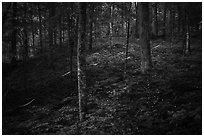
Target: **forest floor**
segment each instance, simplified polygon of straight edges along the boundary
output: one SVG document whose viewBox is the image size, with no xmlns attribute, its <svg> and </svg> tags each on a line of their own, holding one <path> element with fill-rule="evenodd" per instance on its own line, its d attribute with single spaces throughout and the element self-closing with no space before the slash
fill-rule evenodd
<svg viewBox="0 0 204 137">
<path fill-rule="evenodd" d="M 97 48 L 88 54 L 87 61 L 87 87 L 88 101 L 86 109 L 87 111 L 86 117 L 82 122 L 78 123 L 78 118 L 77 81 L 76 77 L 72 76 L 74 82 L 70 83 L 71 75 L 61 76 L 67 72 L 69 63 L 67 59 L 69 55 L 65 49 L 60 49 L 53 56 L 53 63 L 51 68 L 47 66 L 46 59 L 42 58 L 35 59 L 23 65 L 19 66 L 8 76 L 3 78 L 3 94 L 2 133 L 5 134 L 113 134 L 111 135 L 120 134 L 147 134 L 202 134 L 202 41 L 195 37 L 191 43 L 192 51 L 189 55 L 183 56 L 181 42 L 176 42 L 172 45 L 164 40 L 155 40 L 151 42 L 152 52 L 152 59 L 153 69 L 146 75 L 140 73 L 140 54 L 139 45 L 134 41 L 130 41 L 127 71 L 127 76 L 125 80 L 122 79 L 125 54 L 125 46 L 118 39 L 115 47 L 109 48 L 103 44 L 103 41 L 97 43 Z"/>
</svg>

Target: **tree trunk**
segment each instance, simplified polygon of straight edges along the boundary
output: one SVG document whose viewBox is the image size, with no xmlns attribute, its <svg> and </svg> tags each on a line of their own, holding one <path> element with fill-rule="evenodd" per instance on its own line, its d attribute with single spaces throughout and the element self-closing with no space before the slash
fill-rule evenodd
<svg viewBox="0 0 204 137">
<path fill-rule="evenodd" d="M 174 8 L 174 4 L 171 5 L 170 14 L 170 33 L 171 37 L 170 38 L 171 44 L 171 48 L 172 48 L 174 37 L 174 24 L 175 20 L 173 19 L 175 19 Z"/>
<path fill-rule="evenodd" d="M 62 14 L 60 9 L 59 22 L 59 35 L 60 47 L 62 47 L 62 18 L 61 14 Z"/>
<path fill-rule="evenodd" d="M 163 35 L 165 39 L 166 31 L 166 3 L 164 3 L 164 9 L 163 22 Z"/>
<path fill-rule="evenodd" d="M 24 3 L 24 60 L 25 62 L 28 58 L 28 51 L 29 53 L 28 48 L 28 41 L 27 26 L 27 19 L 26 21 L 27 17 L 27 3 Z"/>
<path fill-rule="evenodd" d="M 61 34 L 62 43 L 66 42 L 64 40 L 64 30 L 66 32 L 64 24 L 64 15 L 62 15 L 61 18 L 61 25 L 62 29 Z M 66 16 L 66 15 L 65 14 L 65 16 Z M 67 31 L 68 31 L 68 30 L 67 29 Z"/>
<path fill-rule="evenodd" d="M 178 8 L 178 33 L 181 34 L 182 30 L 182 11 L 180 6 L 176 7 Z"/>
<path fill-rule="evenodd" d="M 150 28 L 150 34 L 151 38 L 155 38 L 156 36 L 156 28 L 155 13 L 155 3 L 150 2 L 149 6 L 150 12 L 149 16 Z"/>
<path fill-rule="evenodd" d="M 141 57 L 141 71 L 143 74 L 147 72 L 151 67 L 151 60 L 150 45 L 149 28 L 149 7 L 148 3 L 140 3 L 138 4 L 139 8 L 139 28 L 140 32 L 139 30 L 140 41 Z"/>
<path fill-rule="evenodd" d="M 122 31 L 124 28 L 124 15 L 123 10 L 121 14 L 122 19 L 121 21 L 122 27 Z M 122 35 L 123 38 L 124 32 L 123 30 L 121 35 Z"/>
<path fill-rule="evenodd" d="M 13 6 L 12 9 L 13 7 L 12 11 L 13 9 L 12 14 L 12 27 L 11 42 L 11 63 L 16 63 L 17 57 L 17 50 L 16 46 L 17 40 L 17 27 L 16 29 L 17 25 L 16 27 L 17 21 L 16 22 L 17 7 L 17 3 L 15 2 L 13 2 Z"/>
<path fill-rule="evenodd" d="M 139 19 L 138 12 L 138 6 L 137 2 L 135 2 L 135 6 L 136 14 L 136 28 L 135 32 L 136 38 L 140 38 L 139 37 L 138 31 L 139 33 L 138 28 Z"/>
<path fill-rule="evenodd" d="M 53 32 L 54 28 L 54 24 L 55 26 L 53 17 L 55 13 L 55 4 L 53 3 L 49 3 L 50 8 L 49 11 L 49 20 L 50 20 L 48 29 L 49 41 L 49 47 L 48 62 L 49 67 L 50 66 L 52 62 L 52 51 L 53 53 L 52 49 L 53 51 L 54 36 L 54 30 Z"/>
<path fill-rule="evenodd" d="M 184 26 L 186 31 L 185 32 L 185 36 L 184 34 L 185 38 L 185 50 L 184 48 L 185 52 L 184 50 L 185 54 L 184 52 L 185 55 L 189 54 L 190 50 L 190 33 L 189 20 L 189 16 L 188 7 L 189 9 L 188 3 L 185 3 L 185 11 L 184 9 L 185 13 L 185 26 Z"/>
<path fill-rule="evenodd" d="M 32 24 L 32 46 L 34 50 L 35 44 L 35 36 L 33 28 L 34 29 L 33 25 Z"/>
<path fill-rule="evenodd" d="M 71 10 L 68 10 L 68 17 L 69 15 L 68 20 L 68 43 L 70 47 L 70 63 L 69 61 L 70 65 L 70 73 L 71 79 L 70 77 L 71 88 L 72 90 L 73 77 L 72 79 L 73 75 L 73 47 L 75 42 L 74 41 L 73 29 L 74 27 L 73 21 L 74 23 L 72 12 L 73 14 L 73 3 L 71 3 L 71 7 L 70 5 Z"/>
<path fill-rule="evenodd" d="M 26 31 L 27 27 L 24 27 L 24 60 L 25 62 L 28 58 L 28 42 L 27 29 Z"/>
<path fill-rule="evenodd" d="M 109 47 L 113 46 L 112 45 L 112 40 L 113 28 L 113 24 L 112 19 L 113 21 L 112 17 L 113 7 L 112 3 L 110 6 L 110 16 L 109 29 Z"/>
<path fill-rule="evenodd" d="M 123 77 L 125 80 L 126 76 L 127 62 L 128 58 L 128 53 L 129 41 L 129 37 L 130 23 L 130 19 L 129 15 L 130 17 L 131 4 L 131 2 L 128 10 L 128 13 L 126 14 L 128 18 L 127 19 L 127 33 L 126 46 L 126 55 L 125 60 L 124 71 L 124 75 Z"/>
<path fill-rule="evenodd" d="M 149 5 L 149 11 L 150 9 L 149 13 L 149 17 L 150 31 L 150 38 L 154 38 L 153 37 L 155 33 L 155 29 L 153 15 L 153 9 L 152 2 L 150 2 Z M 139 8 L 137 9 L 139 10 Z M 139 11 L 138 12 L 139 15 Z M 139 30 L 139 27 L 138 28 Z"/>
<path fill-rule="evenodd" d="M 65 40 L 65 35 L 64 32 L 65 34 L 64 28 L 63 26 L 62 33 L 62 42 L 66 41 Z"/>
<path fill-rule="evenodd" d="M 54 46 L 53 47 L 57 45 L 57 30 L 55 28 L 53 31 L 53 35 L 54 39 L 53 40 L 53 44 Z"/>
<path fill-rule="evenodd" d="M 158 26 L 157 13 L 157 2 L 155 2 L 154 7 L 154 15 L 155 21 L 154 19 L 155 23 L 155 37 L 159 36 L 158 35 Z"/>
<path fill-rule="evenodd" d="M 28 52 L 28 40 L 27 27 L 28 23 L 27 22 L 27 3 L 24 3 L 23 7 L 24 13 L 24 19 L 23 17 L 24 21 L 23 23 L 24 27 L 23 29 L 24 37 L 23 47 L 24 46 L 23 61 L 25 62 L 27 61 L 29 57 L 28 54 L 29 50 Z M 27 70 L 25 66 L 23 69 L 24 73 L 23 74 L 23 78 L 24 76 L 23 81 L 24 89 L 27 90 L 27 84 L 28 86 L 27 81 Z"/>
<path fill-rule="evenodd" d="M 89 44 L 89 50 L 92 50 L 92 40 L 93 40 L 92 36 L 93 32 L 92 34 L 93 28 L 93 22 L 94 8 L 94 3 L 91 3 L 90 8 L 90 31 Z"/>
<path fill-rule="evenodd" d="M 6 22 L 8 14 L 8 12 L 12 4 L 9 2 L 8 3 L 8 8 L 7 6 L 6 11 L 1 11 L 3 12 L 2 21 L 2 27 L 4 27 L 4 25 Z"/>
<path fill-rule="evenodd" d="M 40 50 L 41 55 L 43 53 L 43 49 L 42 36 L 42 20 L 41 13 L 40 4 L 38 4 L 38 9 L 39 23 L 39 36 Z"/>
<path fill-rule="evenodd" d="M 166 40 L 169 40 L 169 38 L 171 35 L 171 7 L 170 6 L 172 5 L 168 4 L 167 3 L 166 17 L 166 21 L 165 25 L 166 29 L 166 35 L 165 33 L 166 37 Z"/>
<path fill-rule="evenodd" d="M 85 114 L 86 98 L 87 100 L 86 93 L 86 50 L 85 52 L 86 48 L 85 46 L 86 40 L 85 36 L 86 34 L 86 3 L 80 3 L 78 4 L 79 10 L 79 17 L 78 32 L 78 36 L 77 53 L 77 69 L 78 81 L 78 85 L 79 103 L 79 119 L 81 122 Z"/>
<path fill-rule="evenodd" d="M 32 45 L 31 49 L 33 49 L 29 51 L 32 53 L 33 56 L 33 52 L 35 45 L 35 40 L 34 27 L 33 14 L 32 9 L 30 13 L 31 15 L 31 32 L 32 38 L 32 42 L 31 47 Z"/>
</svg>

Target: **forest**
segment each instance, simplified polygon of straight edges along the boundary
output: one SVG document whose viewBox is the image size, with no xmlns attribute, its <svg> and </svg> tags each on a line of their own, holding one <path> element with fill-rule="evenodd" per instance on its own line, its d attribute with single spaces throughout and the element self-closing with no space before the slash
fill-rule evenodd
<svg viewBox="0 0 204 137">
<path fill-rule="evenodd" d="M 2 127 L 2 135 L 8 135 L 202 135 L 202 2 L 2 2 Z"/>
</svg>

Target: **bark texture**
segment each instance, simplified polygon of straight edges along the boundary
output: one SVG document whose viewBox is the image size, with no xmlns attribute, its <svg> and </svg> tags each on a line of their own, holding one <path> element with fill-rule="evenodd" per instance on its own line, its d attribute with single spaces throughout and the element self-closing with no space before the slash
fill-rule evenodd
<svg viewBox="0 0 204 137">
<path fill-rule="evenodd" d="M 142 73 L 146 73 L 151 67 L 151 61 L 150 44 L 149 27 L 149 4 L 147 3 L 140 3 L 138 4 L 139 8 L 139 33 L 140 41 L 141 57 L 141 71 Z"/>
<path fill-rule="evenodd" d="M 79 105 L 79 120 L 82 121 L 85 114 L 86 98 L 86 63 L 86 54 L 85 49 L 86 51 L 85 45 L 86 41 L 85 37 L 86 31 L 86 3 L 79 3 L 78 8 L 79 6 L 79 15 L 78 32 L 78 37 L 77 54 L 77 67 L 78 83 L 78 87 Z"/>
</svg>

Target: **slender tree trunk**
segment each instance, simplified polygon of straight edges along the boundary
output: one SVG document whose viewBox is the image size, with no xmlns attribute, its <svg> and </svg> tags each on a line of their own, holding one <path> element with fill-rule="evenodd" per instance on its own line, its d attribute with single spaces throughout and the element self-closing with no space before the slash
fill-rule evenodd
<svg viewBox="0 0 204 137">
<path fill-rule="evenodd" d="M 92 43 L 93 39 L 92 36 L 93 38 L 92 33 L 92 29 L 93 23 L 91 21 L 90 26 L 90 32 L 89 45 L 89 50 L 92 50 L 92 44 L 93 42 Z"/>
<path fill-rule="evenodd" d="M 79 12 L 77 18 L 76 16 L 76 21 L 74 21 L 75 23 L 75 29 L 73 29 L 74 33 L 71 33 L 74 35 L 75 39 L 74 40 L 77 46 L 78 44 L 78 37 L 79 23 Z"/>
<path fill-rule="evenodd" d="M 24 8 L 23 6 L 24 10 L 24 26 L 23 30 L 24 36 L 24 50 L 23 61 L 26 62 L 27 61 L 29 57 L 28 52 L 29 52 L 28 49 L 28 40 L 27 27 L 28 23 L 27 22 L 27 3 L 24 3 Z M 24 72 L 23 74 L 24 80 L 23 78 L 24 89 L 27 90 L 27 84 L 28 86 L 27 81 L 27 71 L 26 67 L 23 68 Z"/>
<path fill-rule="evenodd" d="M 113 30 L 112 26 L 113 28 L 113 21 L 112 14 L 113 10 L 113 6 L 111 3 L 110 8 L 110 16 L 109 29 L 109 47 L 113 46 L 112 45 L 112 40 Z"/>
<path fill-rule="evenodd" d="M 157 2 L 155 2 L 154 7 L 154 11 L 155 25 L 155 37 L 159 36 L 158 35 L 158 26 L 157 13 Z"/>
<path fill-rule="evenodd" d="M 26 27 L 24 29 L 24 60 L 25 62 L 28 58 L 28 39 Z"/>
<path fill-rule="evenodd" d="M 186 45 L 185 50 L 185 54 L 189 54 L 190 50 L 190 32 L 188 22 L 186 25 L 186 42 L 185 47 Z"/>
<path fill-rule="evenodd" d="M 63 44 L 64 42 L 64 29 L 65 31 L 64 22 L 64 15 L 62 15 L 61 18 L 61 38 Z M 67 29 L 67 31 L 68 31 L 68 30 Z"/>
<path fill-rule="evenodd" d="M 181 7 L 182 11 L 181 9 L 182 16 L 182 20 L 181 18 L 182 22 L 181 20 L 182 26 L 182 31 L 181 35 L 182 39 L 182 48 L 183 54 L 185 54 L 185 50 L 186 38 L 186 24 L 185 26 L 186 21 L 185 23 L 186 20 L 185 17 L 186 19 L 185 14 L 185 5 L 182 5 Z"/>
<path fill-rule="evenodd" d="M 135 2 L 135 6 L 136 14 L 136 31 L 135 29 L 136 38 L 139 38 L 139 34 L 137 33 L 139 32 L 138 29 L 139 18 L 138 14 L 139 16 L 138 11 L 138 6 L 137 2 Z"/>
<path fill-rule="evenodd" d="M 62 33 L 62 42 L 66 41 L 65 40 L 65 35 L 64 32 L 65 34 L 64 28 L 63 26 Z"/>
<path fill-rule="evenodd" d="M 155 13 L 156 15 L 155 8 L 155 3 L 150 2 L 149 7 L 150 11 L 149 16 L 149 21 L 151 25 L 150 26 L 150 34 L 151 38 L 155 38 L 156 36 L 156 18 L 154 17 L 156 17 Z"/>
<path fill-rule="evenodd" d="M 3 29 L 4 25 L 6 22 L 8 15 L 9 12 L 8 12 L 10 9 L 12 5 L 12 3 L 11 2 L 7 2 L 8 6 L 5 11 L 1 11 L 3 12 L 2 15 L 3 13 L 2 20 L 2 27 Z M 2 4 L 3 4 L 3 3 L 2 2 Z"/>
<path fill-rule="evenodd" d="M 33 51 L 33 50 L 35 46 L 35 40 L 34 27 L 33 15 L 33 11 L 32 10 L 30 11 L 31 17 L 31 33 L 32 39 L 31 50 L 28 51 L 31 52 L 32 56 L 34 52 Z"/>
<path fill-rule="evenodd" d="M 54 44 L 53 49 L 55 45 L 56 48 L 57 44 L 57 28 L 55 23 L 57 23 L 57 22 L 54 18 L 52 22 L 53 24 L 52 28 L 53 26 L 53 46 Z M 55 3 L 53 3 L 53 9 L 52 7 L 53 13 L 53 18 L 55 15 Z"/>
<path fill-rule="evenodd" d="M 140 32 L 139 30 L 140 41 L 141 57 L 141 71 L 143 74 L 147 72 L 151 67 L 151 58 L 150 45 L 149 28 L 149 7 L 148 3 L 141 3 L 137 4 L 139 5 L 139 24 Z"/>
<path fill-rule="evenodd" d="M 92 31 L 92 39 L 95 39 L 96 38 L 95 34 L 96 28 L 95 23 L 96 25 L 95 21 L 95 17 L 93 20 Z"/>
<path fill-rule="evenodd" d="M 31 12 L 31 18 L 32 26 L 31 24 L 32 32 L 32 48 L 31 46 L 32 50 L 32 54 L 33 54 L 33 50 L 35 47 L 35 40 L 34 27 L 34 22 L 32 16 L 33 16 L 33 12 Z M 30 52 L 31 52 L 31 51 L 30 50 Z"/>
<path fill-rule="evenodd" d="M 69 14 L 68 21 L 68 26 L 69 24 L 68 29 L 68 41 L 70 48 L 70 72 L 71 80 L 70 78 L 71 85 L 71 89 L 73 88 L 72 86 L 73 80 L 72 76 L 73 78 L 73 47 L 75 42 L 74 41 L 73 29 L 74 27 L 73 21 L 74 23 L 72 12 L 73 14 L 73 7 L 74 9 L 73 4 L 72 2 L 70 7 L 71 9 L 72 10 L 68 10 L 68 16 Z"/>
<path fill-rule="evenodd" d="M 40 50 L 41 55 L 43 53 L 43 49 L 42 36 L 42 20 L 41 13 L 40 4 L 38 4 L 38 9 L 39 23 L 39 36 Z"/>
<path fill-rule="evenodd" d="M 164 9 L 163 22 L 163 35 L 165 39 L 166 31 L 166 3 L 164 3 Z"/>
<path fill-rule="evenodd" d="M 16 16 L 17 12 L 17 2 L 13 2 L 13 6 L 12 9 L 13 7 L 12 12 L 12 27 L 11 42 L 11 63 L 14 63 L 15 65 L 17 58 L 17 50 L 16 46 L 17 40 L 17 30 L 16 25 L 17 23 L 16 18 L 17 14 Z"/>
<path fill-rule="evenodd" d="M 184 30 L 186 30 L 185 35 L 185 53 L 186 55 L 189 54 L 190 50 L 190 34 L 189 19 L 189 14 L 188 7 L 189 9 L 188 3 L 185 3 L 185 25 L 186 29 Z"/>
<path fill-rule="evenodd" d="M 27 27 L 27 19 L 26 21 L 27 17 L 27 3 L 24 3 L 24 31 L 23 29 L 24 35 L 24 60 L 25 62 L 28 58 L 28 42 Z"/>
<path fill-rule="evenodd" d="M 8 14 L 8 12 L 11 7 L 11 3 L 9 1 L 8 3 L 8 7 L 7 7 L 5 12 L 3 13 L 2 20 L 2 25 L 4 28 L 4 25 L 6 21 Z"/>
<path fill-rule="evenodd" d="M 122 20 L 121 19 L 122 30 L 124 29 L 124 15 L 122 14 L 124 14 L 122 10 L 121 16 Z M 123 36 L 124 35 L 124 31 L 122 31 L 122 35 Z"/>
<path fill-rule="evenodd" d="M 182 30 L 182 13 L 181 8 L 182 7 L 178 6 L 178 33 L 181 34 Z"/>
<path fill-rule="evenodd" d="M 170 47 L 171 45 L 170 49 L 172 49 L 173 42 L 174 38 L 174 5 L 172 2 L 170 12 L 170 40 L 171 44 Z"/>
<path fill-rule="evenodd" d="M 60 47 L 62 47 L 62 18 L 61 14 L 62 14 L 60 9 L 59 22 L 59 35 Z"/>
<path fill-rule="evenodd" d="M 48 65 L 52 64 L 51 63 L 52 50 L 53 46 L 53 35 L 52 26 L 50 23 L 49 25 L 48 28 L 49 26 L 48 31 L 49 41 L 49 45 L 48 50 L 49 48 L 48 59 Z M 51 16 L 50 14 L 50 19 L 51 17 Z M 49 13 L 51 14 L 51 12 Z"/>
<path fill-rule="evenodd" d="M 33 28 L 33 25 L 32 28 L 32 43 L 33 49 L 35 46 L 35 36 Z"/>
<path fill-rule="evenodd" d="M 53 64 L 51 64 L 52 62 L 52 54 L 54 39 L 55 39 L 54 36 L 54 31 L 53 30 L 55 29 L 54 24 L 55 26 L 53 19 L 54 14 L 55 16 L 55 3 L 49 3 L 50 8 L 49 11 L 49 15 L 50 23 L 48 28 L 49 42 L 49 55 L 48 53 L 49 57 L 48 58 L 49 62 L 48 60 L 49 65 L 48 63 L 49 66 Z"/>
<path fill-rule="evenodd" d="M 150 30 L 150 37 L 153 38 L 155 34 L 155 28 L 153 14 L 154 16 L 153 11 L 153 5 L 151 1 L 149 4 L 150 13 L 149 11 L 149 16 Z M 139 10 L 138 13 L 139 15 Z M 139 8 L 138 7 L 138 9 L 139 9 Z M 138 29 L 139 29 L 139 28 L 138 27 Z"/>
<path fill-rule="evenodd" d="M 92 50 L 92 43 L 93 37 L 92 39 L 93 35 L 92 37 L 93 26 L 93 22 L 94 8 L 94 3 L 91 3 L 90 8 L 90 31 L 89 44 L 89 50 Z"/>
<path fill-rule="evenodd" d="M 57 44 L 57 31 L 58 30 L 54 29 L 53 37 L 54 37 L 53 45 L 56 46 Z"/>
<path fill-rule="evenodd" d="M 170 6 L 172 5 L 168 4 L 166 10 L 166 21 L 165 25 L 166 29 L 166 35 L 165 33 L 166 37 L 166 40 L 169 40 L 169 38 L 171 35 L 171 7 Z"/>
<path fill-rule="evenodd" d="M 86 50 L 85 52 L 86 48 L 85 46 L 86 40 L 85 36 L 86 34 L 86 3 L 80 3 L 78 4 L 79 8 L 79 17 L 78 32 L 78 36 L 77 53 L 77 69 L 78 81 L 78 85 L 79 103 L 79 120 L 82 121 L 85 114 L 86 98 L 87 100 L 86 93 Z"/>
<path fill-rule="evenodd" d="M 127 16 L 128 16 L 127 21 L 127 33 L 126 46 L 126 54 L 125 61 L 124 70 L 124 74 L 123 78 L 125 79 L 126 78 L 127 68 L 128 52 L 129 42 L 129 37 L 130 23 L 130 16 L 129 18 L 131 8 L 131 4 L 130 2 L 129 10 Z"/>
</svg>

